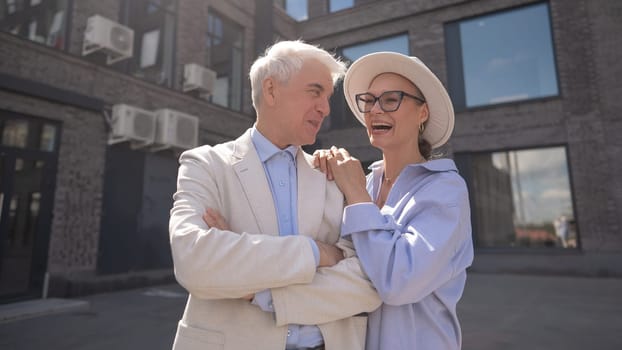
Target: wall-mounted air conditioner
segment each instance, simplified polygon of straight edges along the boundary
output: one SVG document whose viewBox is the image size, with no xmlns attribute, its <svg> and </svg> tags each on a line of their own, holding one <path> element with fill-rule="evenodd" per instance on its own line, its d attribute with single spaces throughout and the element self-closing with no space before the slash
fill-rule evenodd
<svg viewBox="0 0 622 350">
<path fill-rule="evenodd" d="M 185 92 L 194 91 L 199 91 L 202 97 L 208 97 L 213 92 L 214 86 L 217 76 L 216 72 L 194 63 L 184 65 L 184 77 L 182 90 Z"/>
<path fill-rule="evenodd" d="M 153 143 L 156 135 L 156 117 L 155 113 L 126 104 L 118 104 L 113 106 L 112 111 L 112 115 L 110 119 L 111 125 L 111 130 L 107 144 L 115 144 L 121 142 L 130 141 L 133 148 L 137 148 L 144 147 Z"/>
<path fill-rule="evenodd" d="M 134 33 L 132 29 L 99 15 L 95 15 L 87 19 L 87 26 L 85 32 L 82 51 L 82 56 L 87 55 L 97 51 L 103 51 L 107 56 L 107 64 L 112 64 L 121 60 L 132 57 Z"/>
<path fill-rule="evenodd" d="M 171 109 L 161 109 L 156 111 L 157 127 L 153 150 L 159 150 L 167 148 L 188 149 L 196 147 L 198 142 L 199 119 L 195 116 L 190 115 Z"/>
</svg>

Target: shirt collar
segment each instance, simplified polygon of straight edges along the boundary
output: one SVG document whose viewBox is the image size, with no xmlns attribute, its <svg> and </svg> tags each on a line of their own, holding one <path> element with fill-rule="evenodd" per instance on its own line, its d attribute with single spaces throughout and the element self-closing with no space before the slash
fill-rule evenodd
<svg viewBox="0 0 622 350">
<path fill-rule="evenodd" d="M 456 166 L 452 159 L 442 158 L 430 160 L 422 163 L 415 163 L 407 165 L 405 169 L 410 169 L 423 168 L 431 172 L 457 171 Z M 381 172 L 384 166 L 384 162 L 382 159 L 371 164 L 368 168 L 374 172 L 374 173 Z"/>
<path fill-rule="evenodd" d="M 291 145 L 283 150 L 280 149 L 276 146 L 255 128 L 257 126 L 253 126 L 251 130 L 251 139 L 257 151 L 259 157 L 262 162 L 265 162 L 276 154 L 282 151 L 289 152 L 295 162 L 296 156 L 298 150 L 298 146 Z"/>
</svg>

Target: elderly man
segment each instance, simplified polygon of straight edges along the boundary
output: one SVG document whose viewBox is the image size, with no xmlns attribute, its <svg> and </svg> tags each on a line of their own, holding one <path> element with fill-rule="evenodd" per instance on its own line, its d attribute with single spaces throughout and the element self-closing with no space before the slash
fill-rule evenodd
<svg viewBox="0 0 622 350">
<path fill-rule="evenodd" d="M 170 238 L 176 278 L 191 294 L 178 328 L 173 349 L 364 349 L 366 317 L 359 314 L 375 310 L 381 303 L 377 294 L 361 269 L 350 242 L 338 241 L 344 198 L 334 183 L 326 181 L 326 176 L 312 167 L 313 158 L 301 150 L 300 146 L 313 143 L 323 120 L 330 112 L 329 101 L 335 83 L 343 74 L 345 66 L 326 51 L 299 41 L 284 41 L 274 45 L 252 64 L 250 72 L 253 104 L 257 112 L 257 123 L 236 140 L 212 147 L 204 146 L 183 153 L 180 159 L 178 185 L 170 220 Z"/>
</svg>

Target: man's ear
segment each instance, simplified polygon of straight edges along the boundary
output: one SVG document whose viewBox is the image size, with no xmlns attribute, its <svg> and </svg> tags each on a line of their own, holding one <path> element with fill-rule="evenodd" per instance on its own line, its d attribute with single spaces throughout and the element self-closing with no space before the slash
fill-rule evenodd
<svg viewBox="0 0 622 350">
<path fill-rule="evenodd" d="M 262 83 L 262 92 L 265 103 L 269 106 L 273 106 L 276 104 L 277 92 L 277 84 L 273 77 L 269 77 L 264 79 Z"/>
</svg>

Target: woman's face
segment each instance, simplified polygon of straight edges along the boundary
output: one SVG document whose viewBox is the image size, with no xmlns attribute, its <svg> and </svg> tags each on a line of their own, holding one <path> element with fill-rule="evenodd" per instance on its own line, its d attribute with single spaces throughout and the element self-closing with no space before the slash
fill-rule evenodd
<svg viewBox="0 0 622 350">
<path fill-rule="evenodd" d="M 395 111 L 387 112 L 380 108 L 381 101 L 373 102 L 373 97 L 369 96 L 369 100 L 373 105 L 368 113 L 365 113 L 365 123 L 371 144 L 385 152 L 395 151 L 399 152 L 410 151 L 418 152 L 419 125 L 427 120 L 429 111 L 426 104 L 406 95 L 401 96 L 401 103 L 399 103 L 400 93 L 388 93 L 383 96 L 385 110 L 392 110 L 398 102 L 399 106 Z M 373 79 L 367 92 L 377 98 L 387 91 L 397 91 L 421 98 L 423 97 L 414 84 L 400 75 L 392 73 L 383 73 Z"/>
</svg>

